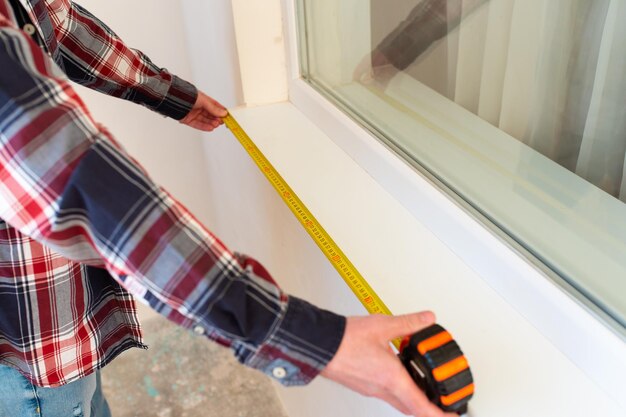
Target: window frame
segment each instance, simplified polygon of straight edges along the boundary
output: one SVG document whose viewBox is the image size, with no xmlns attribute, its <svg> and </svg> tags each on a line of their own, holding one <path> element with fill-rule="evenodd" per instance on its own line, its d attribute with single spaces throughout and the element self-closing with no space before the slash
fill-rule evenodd
<svg viewBox="0 0 626 417">
<path fill-rule="evenodd" d="M 582 370 L 591 379 L 614 397 L 618 398 L 618 389 L 623 386 L 622 377 L 626 372 L 626 362 L 622 358 L 626 333 L 622 327 L 607 327 L 605 314 L 592 303 L 573 295 L 574 289 L 545 266 L 527 251 L 496 228 L 488 226 L 489 222 L 466 202 L 441 189 L 446 187 L 430 174 L 411 165 L 398 155 L 398 150 L 380 140 L 341 111 L 323 95 L 300 77 L 300 48 L 297 25 L 299 18 L 296 7 L 297 0 L 283 0 L 283 22 L 285 35 L 288 96 L 290 101 L 379 183 L 417 219 L 429 229 L 493 288 L 547 339 Z"/>
</svg>

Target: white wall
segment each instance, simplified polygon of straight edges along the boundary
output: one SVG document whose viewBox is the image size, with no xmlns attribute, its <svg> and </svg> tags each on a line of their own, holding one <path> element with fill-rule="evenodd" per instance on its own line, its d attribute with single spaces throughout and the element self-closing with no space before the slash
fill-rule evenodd
<svg viewBox="0 0 626 417">
<path fill-rule="evenodd" d="M 512 306 L 483 281 L 480 276 L 415 219 L 402 218 L 385 209 L 368 218 L 372 229 L 392 223 L 399 228 L 390 234 L 388 230 L 370 238 L 355 239 L 353 234 L 363 232 L 361 224 L 354 225 L 343 210 L 341 190 L 332 197 L 316 201 L 317 207 L 307 202 L 323 223 L 327 224 L 316 209 L 331 210 L 331 223 L 348 225 L 336 234 L 331 230 L 337 240 L 353 261 L 366 260 L 361 271 L 369 277 L 381 295 L 396 312 L 434 307 L 443 323 L 454 329 L 475 366 L 480 394 L 474 401 L 472 416 L 548 416 L 601 414 L 615 416 L 622 414 L 619 406 L 561 352 Z M 214 200 L 212 221 L 215 230 L 231 248 L 247 252 L 263 262 L 287 291 L 344 314 L 364 313 L 361 307 L 244 152 L 229 134 L 222 131 L 207 143 L 207 162 Z M 257 108 L 236 113 L 249 120 L 244 125 L 258 142 L 274 147 L 275 155 L 268 155 L 298 192 L 323 193 L 330 178 L 302 173 L 310 161 L 296 158 L 319 143 L 306 144 L 300 137 L 314 136 L 312 127 L 300 119 L 289 133 L 281 135 L 278 128 L 296 120 L 286 111 L 270 111 L 265 106 Z M 360 397 L 320 378 L 309 387 L 298 389 L 281 389 L 280 393 L 290 415 L 296 417 L 348 415 L 371 416 L 395 416 L 399 414 L 380 402 Z M 253 28 L 245 17 L 236 16 L 235 23 L 244 22 L 248 30 L 237 30 L 237 35 L 245 38 L 239 44 L 242 63 L 248 67 L 243 76 L 258 83 L 273 84 L 272 77 L 266 76 L 268 62 L 248 61 L 249 56 L 264 56 L 256 53 L 267 45 L 269 51 L 275 51 L 275 27 L 265 27 L 266 22 L 275 22 L 275 1 L 268 1 L 269 6 L 258 14 Z M 232 31 L 212 28 L 218 13 L 223 13 L 222 19 L 231 16 L 225 4 L 218 1 L 212 3 L 210 16 L 194 3 L 186 3 L 186 26 L 192 29 L 194 43 L 199 35 L 211 43 L 216 36 L 224 36 L 215 53 L 229 57 L 233 47 Z M 198 82 L 206 82 L 225 94 L 235 97 L 234 88 L 204 76 L 210 68 L 206 63 L 193 63 L 193 69 Z M 336 149 L 319 153 L 334 161 L 342 151 Z M 347 190 L 354 191 L 354 184 L 341 175 L 336 176 Z M 235 71 L 234 59 L 219 63 Z M 362 189 L 360 197 L 367 196 L 376 187 Z M 384 250 L 392 252 L 386 257 L 376 256 Z M 254 105 L 262 104 L 263 100 L 255 95 Z M 440 192 L 431 187 L 428 192 L 441 196 Z M 436 248 L 438 256 L 427 256 Z M 407 273 L 389 274 L 399 269 Z M 297 189 L 296 182 L 307 185 Z M 513 358 L 505 367 L 499 366 Z"/>
<path fill-rule="evenodd" d="M 286 291 L 342 314 L 366 314 L 364 310 L 276 193 L 229 131 L 221 129 L 205 142 L 208 174 L 215 203 L 211 207 L 211 229 L 232 249 L 251 255 L 263 263 Z M 183 4 L 187 31 L 191 49 L 212 47 L 212 56 L 220 57 L 218 64 L 192 56 L 192 69 L 196 82 L 205 86 L 227 105 L 241 104 L 244 99 L 237 79 L 232 78 L 231 70 L 238 72 L 238 62 L 231 52 L 244 45 L 236 45 L 231 17 L 230 1 L 223 0 L 211 1 L 211 8 L 193 0 L 185 0 Z M 315 404 L 343 398 L 347 400 L 349 410 L 357 397 L 338 385 L 319 379 L 310 386 L 299 388 L 279 389 L 280 396 L 291 417 L 315 416 L 320 417 L 335 417 L 327 413 L 317 414 Z M 246 42 L 248 48 L 260 47 L 266 42 L 272 43 L 272 35 L 277 28 L 271 27 L 263 40 L 261 30 L 253 41 Z M 260 83 L 271 84 L 261 71 L 246 71 L 244 83 Z M 365 404 L 374 402 L 374 410 L 383 411 L 382 415 L 393 415 L 393 411 L 384 404 L 371 400 Z M 246 96 L 247 101 L 258 105 L 263 95 L 256 90 Z M 271 1 L 265 12 L 280 12 L 279 1 Z M 261 63 L 251 62 L 250 66 L 264 67 L 265 72 L 277 63 L 265 62 Z M 337 415 L 349 416 L 354 414 L 342 412 L 343 404 L 336 404 Z M 282 51 L 273 49 L 272 56 L 280 60 Z M 284 81 L 273 79 L 279 90 Z M 269 94 L 267 101 L 274 101 L 274 96 Z"/>
<path fill-rule="evenodd" d="M 171 121 L 153 117 L 143 109 L 90 95 L 86 99 L 94 106 L 96 118 L 104 122 L 153 175 L 191 208 L 229 247 L 252 255 L 264 264 L 287 291 L 344 314 L 364 313 L 362 308 L 229 132 L 222 128 L 210 135 L 199 135 L 181 128 Z M 183 76 L 191 76 L 198 86 L 229 107 L 241 104 L 243 100 L 230 0 L 184 0 L 180 3 L 162 0 L 140 0 L 124 4 L 118 0 L 102 3 L 88 0 L 81 2 L 104 19 L 131 43 Z M 337 415 L 394 416 L 399 415 L 382 403 L 363 399 L 327 381 L 317 380 L 310 387 L 280 390 L 291 417 L 333 417 Z M 529 383 L 519 395 L 529 394 L 520 404 L 529 403 L 512 411 L 506 408 L 505 399 L 514 392 L 491 396 L 483 390 L 477 404 L 480 412 L 474 415 L 511 415 L 556 416 L 560 413 L 545 414 L 546 409 L 533 402 L 533 386 Z M 445 306 L 445 298 L 441 294 L 432 298 L 420 293 L 418 305 L 408 300 L 400 310 L 436 307 L 444 323 L 453 325 L 464 318 Z M 383 277 L 386 264 L 367 252 L 366 240 L 339 241 L 348 255 L 365 252 L 369 264 Z M 397 247 L 394 256 L 394 264 L 409 266 L 414 262 L 416 245 Z M 467 275 L 474 275 L 453 253 L 433 260 L 448 271 L 454 264 Z M 483 364 L 477 371 L 497 385 L 502 375 L 490 372 L 490 358 L 484 354 L 472 363 Z M 398 294 L 397 277 L 384 277 L 387 283 L 379 291 L 386 301 Z M 413 240 L 442 247 L 428 232 L 410 234 Z M 502 383 L 519 384 L 529 379 L 529 370 L 517 375 L 508 375 Z M 485 347 L 472 343 L 476 337 L 461 333 L 457 338 L 469 344 L 468 348 L 484 351 Z M 460 274 L 432 272 L 432 279 L 441 279 L 441 285 Z M 263 38 L 263 30 L 254 30 L 254 43 L 259 48 L 271 39 Z M 564 357 L 559 357 L 559 365 L 584 379 Z M 554 350 L 545 339 L 539 339 L 542 349 L 554 355 Z M 393 247 L 399 243 L 391 238 L 375 243 Z M 306 177 L 307 189 L 316 187 L 314 177 Z M 508 306 L 506 311 L 520 323 L 524 323 Z M 263 72 L 253 73 L 258 82 L 264 82 Z M 424 269 L 420 264 L 409 275 L 415 274 Z M 482 283 L 474 290 L 489 291 Z M 551 404 L 548 411 L 558 410 L 558 404 Z M 277 0 L 273 0 L 266 13 L 272 10 Z M 145 10 L 149 10 L 149 18 L 142 19 Z M 527 322 L 523 328 L 534 334 Z M 493 307 L 479 305 L 481 311 Z M 586 402 L 583 394 L 576 401 Z M 602 396 L 595 387 L 596 399 Z M 269 120 L 276 125 L 283 120 Z M 375 218 L 385 219 L 385 212 Z M 275 33 L 275 26 L 266 32 Z M 179 162 L 169 165 L 172 158 Z M 334 205 L 330 198 L 327 205 Z"/>
<path fill-rule="evenodd" d="M 229 108 L 242 104 L 243 100 L 237 47 L 235 39 L 231 2 L 227 0 L 214 0 L 208 1 L 182 0 L 182 10 L 187 46 L 191 52 L 189 56 L 194 81 L 197 86 Z M 209 134 L 202 134 L 203 150 L 207 172 L 206 179 L 208 183 L 211 215 L 206 224 L 233 250 L 243 250 L 237 243 L 236 220 L 230 215 L 240 207 L 240 196 L 243 192 L 237 178 L 245 172 L 239 160 L 233 160 L 231 155 L 237 144 L 224 126 Z"/>
<path fill-rule="evenodd" d="M 133 103 L 117 99 L 77 86 L 80 95 L 85 101 L 97 121 L 103 123 L 132 156 L 137 159 L 157 182 L 162 185 L 193 212 L 202 221 L 208 221 L 210 212 L 208 184 L 203 153 L 202 135 L 194 130 Z M 181 7 L 179 2 L 162 0 L 136 0 L 132 1 L 110 0 L 105 2 L 93 0 L 79 0 L 80 4 L 106 23 L 131 47 L 142 50 L 158 65 L 166 68 L 185 79 L 191 79 L 191 67 L 185 36 Z"/>
</svg>

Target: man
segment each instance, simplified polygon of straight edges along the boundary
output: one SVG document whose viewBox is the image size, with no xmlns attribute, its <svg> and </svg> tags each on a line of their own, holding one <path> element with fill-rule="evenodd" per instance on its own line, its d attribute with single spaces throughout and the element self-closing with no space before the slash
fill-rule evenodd
<svg viewBox="0 0 626 417">
<path fill-rule="evenodd" d="M 68 0 L 0 0 L 0 219 L 0 391 L 0 414 L 11 416 L 111 415 L 102 395 L 98 370 L 128 347 L 144 347 L 131 294 L 146 301 L 151 307 L 171 320 L 229 348 L 244 365 L 254 367 L 288 385 L 305 384 L 320 373 L 365 395 L 378 396 L 409 415 L 443 416 L 415 386 L 389 348 L 389 339 L 412 333 L 434 322 L 434 316 L 428 312 L 398 317 L 341 317 L 283 293 L 258 261 L 230 251 L 169 194 L 153 182 L 100 125 L 96 123 L 69 84 L 68 78 L 88 87 L 136 102 L 197 129 L 210 131 L 219 126 L 227 110 L 191 85 L 152 63 L 145 55 L 126 46 L 110 29 L 84 9 Z"/>
</svg>

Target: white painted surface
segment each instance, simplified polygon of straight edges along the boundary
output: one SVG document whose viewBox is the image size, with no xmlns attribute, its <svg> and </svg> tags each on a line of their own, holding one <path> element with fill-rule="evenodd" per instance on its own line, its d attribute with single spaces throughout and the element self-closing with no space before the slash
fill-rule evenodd
<svg viewBox="0 0 626 417">
<path fill-rule="evenodd" d="M 289 103 L 235 111 L 234 115 L 274 165 L 394 312 L 400 313 L 433 308 L 441 322 L 452 331 L 470 360 L 479 392 L 472 404 L 472 416 L 586 416 L 590 415 L 623 416 L 625 411 L 595 384 L 528 321 L 523 317 L 477 274 L 334 143 Z M 397 415 L 386 407 L 334 387 L 325 381 L 318 381 L 307 390 L 281 390 L 288 411 L 294 416 L 375 415 Z M 278 277 L 288 288 L 307 298 L 314 298 L 335 309 L 354 314 L 363 311 L 359 306 L 344 304 L 343 298 L 349 297 L 339 276 L 333 270 L 316 279 L 304 270 L 298 276 Z M 288 228 L 296 222 L 273 215 L 274 221 Z M 343 404 L 345 413 L 335 414 L 337 404 Z M 423 205 L 429 205 L 433 202 L 424 194 Z M 267 196 L 269 201 L 280 202 L 277 196 Z M 262 217 L 249 214 L 254 220 L 264 222 Z M 266 245 L 275 239 L 266 234 Z M 315 282 L 323 282 L 319 289 Z"/>
<path fill-rule="evenodd" d="M 285 52 L 282 21 L 281 0 L 250 1 L 246 0 L 233 0 L 232 3 L 238 51 L 247 51 L 239 54 L 241 62 L 241 76 L 243 87 L 245 104 L 254 105 L 283 101 L 287 99 L 287 86 Z"/>
<path fill-rule="evenodd" d="M 332 140 L 345 151 L 417 219 L 478 275 L 536 328 L 568 358 L 581 368 L 589 378 L 595 381 L 617 401 L 624 401 L 623 393 L 626 386 L 622 377 L 626 371 L 626 344 L 585 309 L 499 240 L 410 168 L 316 93 L 301 82 L 296 82 L 292 87 L 292 100 L 309 115 L 314 123 L 333 136 Z"/>
<path fill-rule="evenodd" d="M 189 52 L 190 71 L 197 87 L 220 102 L 227 107 L 232 107 L 243 103 L 243 95 L 241 81 L 239 59 L 236 42 L 231 0 L 223 0 L 199 1 L 195 0 L 181 0 L 184 37 L 183 42 Z"/>
<path fill-rule="evenodd" d="M 135 104 L 114 98 L 77 86 L 79 92 L 98 121 L 104 124 L 125 147 L 147 170 L 156 181 L 161 184 L 203 221 L 208 220 L 208 196 L 197 193 L 198 189 L 206 188 L 205 163 L 202 150 L 201 135 L 196 131 Z M 92 0 L 82 0 L 81 4 L 106 23 L 130 46 L 142 50 L 157 64 L 186 79 L 191 79 L 191 69 L 187 50 L 180 4 L 176 2 L 158 1 L 160 7 L 154 7 L 154 2 L 149 0 L 129 2 L 114 0 L 105 3 Z"/>
<path fill-rule="evenodd" d="M 336 135 L 329 139 L 318 128 L 288 104 L 236 111 L 241 123 L 390 306 L 397 313 L 429 308 L 438 312 L 440 322 L 449 327 L 466 351 L 475 373 L 479 390 L 472 406 L 472 416 L 625 416 L 626 406 L 620 406 L 562 354 L 560 350 L 484 281 L 484 277 L 468 266 L 425 225 L 391 195 L 406 184 L 384 183 L 385 189 L 351 158 L 359 159 L 371 173 L 383 172 L 387 166 L 378 149 L 358 149 L 349 157 L 331 140 L 342 140 Z M 232 248 L 256 256 L 288 291 L 344 314 L 360 314 L 364 312 L 345 285 L 230 134 L 223 128 L 199 141 L 197 134 L 133 105 L 95 96 L 86 98 L 96 114 L 161 183 L 178 196 Z M 244 91 L 274 75 L 273 65 L 284 66 L 284 62 L 266 66 L 245 58 L 262 50 L 256 43 L 237 40 L 240 49 L 237 57 L 229 1 L 221 0 L 206 2 L 183 1 L 183 14 L 175 3 L 159 1 L 159 8 L 146 7 L 146 1 L 122 4 L 119 0 L 102 5 L 89 0 L 81 2 L 110 24 L 132 44 L 146 51 L 156 61 L 187 78 L 190 74 L 201 88 L 230 107 L 242 102 L 242 92 L 237 75 L 239 60 L 250 75 Z M 279 390 L 291 417 L 394 416 L 398 414 L 377 400 L 365 399 L 322 379 L 305 388 Z M 283 96 L 271 88 L 254 97 L 254 102 L 269 102 Z M 426 197 L 443 198 L 435 189 L 424 190 Z M 343 134 L 341 122 L 324 122 Z M 259 36 L 254 27 L 248 27 L 243 36 Z M 461 215 L 451 208 L 448 213 L 457 223 Z M 312 157 L 325 166 L 320 176 Z M 150 18 L 137 23 L 146 9 L 150 9 Z M 623 382 L 613 389 L 626 392 Z M 612 354 L 624 353 L 622 344 Z M 206 162 L 198 142 L 205 146 Z M 274 20 L 271 34 L 281 22 Z M 485 266 L 493 266 L 488 258 L 483 258 Z M 359 128 L 343 126 L 358 134 Z M 194 54 L 187 55 L 185 43 Z M 322 118 L 330 116 L 317 109 Z"/>
<path fill-rule="evenodd" d="M 281 143 L 285 150 L 272 155 L 271 144 L 267 150 L 269 157 L 392 308 L 396 313 L 430 307 L 439 313 L 440 321 L 451 328 L 470 356 L 480 389 L 472 409 L 472 416 L 507 415 L 624 415 L 626 406 L 615 401 L 623 401 L 624 382 L 610 375 L 609 395 L 592 380 L 600 380 L 613 359 L 615 366 L 624 367 L 624 344 L 548 282 L 543 280 L 538 286 L 518 284 L 522 294 L 518 301 L 529 302 L 523 316 L 518 313 L 521 304 L 502 299 L 489 284 L 501 291 L 493 281 L 488 284 L 483 274 L 500 274 L 514 283 L 513 277 L 539 273 L 501 244 L 485 240 L 485 230 L 475 222 L 467 223 L 466 216 L 435 188 L 422 188 L 420 196 L 448 204 L 437 219 L 439 226 L 451 230 L 462 221 L 482 239 L 460 243 L 467 245 L 477 244 L 474 256 L 480 263 L 477 273 L 452 250 L 445 246 L 431 230 L 433 224 L 425 224 L 414 214 L 432 214 L 436 207 L 420 207 L 420 198 L 414 196 L 412 205 L 402 201 L 412 213 L 397 214 L 404 210 L 398 201 L 398 194 L 423 181 L 406 167 L 402 168 L 380 144 L 370 141 L 349 149 L 347 135 L 363 136 L 363 131 L 320 106 L 306 104 L 301 90 L 291 85 L 290 96 L 306 114 L 350 154 L 344 161 L 347 167 L 355 158 L 360 164 L 361 183 L 343 170 L 333 171 L 334 163 L 329 163 L 321 176 L 310 173 L 311 155 L 318 155 L 325 163 L 337 157 L 338 148 L 332 146 L 315 151 L 319 139 L 304 143 L 302 137 L 314 135 L 314 127 L 291 111 L 271 113 L 261 108 L 247 110 L 240 114 L 241 122 L 258 142 Z M 276 197 L 257 193 L 266 208 L 267 219 L 245 210 L 240 213 L 248 218 L 266 244 L 257 246 L 263 256 L 270 241 L 279 246 L 281 256 L 270 256 L 264 260 L 288 289 L 331 308 L 350 313 L 362 311 L 334 272 L 319 262 L 325 262 L 312 243 L 306 243 L 306 234 L 291 229 L 298 224 L 282 217 L 288 213 Z M 363 399 L 325 382 L 317 381 L 310 388 L 281 391 L 291 416 L 395 415 L 389 408 L 375 401 Z M 581 345 L 575 334 L 558 328 L 563 319 L 571 319 L 591 337 L 581 349 L 569 349 L 570 357 L 586 365 L 600 364 L 595 373 L 589 369 L 583 372 L 562 353 L 563 347 Z M 294 67 L 296 50 L 293 35 L 294 22 L 291 18 L 287 21 L 290 71 L 292 78 L 297 72 Z M 355 222 L 349 206 L 353 200 L 368 208 L 369 217 Z M 266 123 L 269 118 L 293 125 L 294 131 L 278 133 L 276 124 Z M 249 172 L 250 178 L 264 190 L 272 192 L 259 175 Z M 363 184 L 369 184 L 380 191 L 380 186 L 367 175 L 364 168 L 388 189 L 379 194 Z M 494 260 L 487 248 L 510 262 L 507 270 Z M 550 340 L 534 327 L 543 323 L 543 328 L 556 331 Z M 242 151 L 232 148 L 237 163 L 248 164 Z M 395 164 L 404 176 L 389 175 L 384 171 Z M 607 357 L 593 357 L 605 341 Z M 373 237 L 363 236 L 364 224 L 372 225 Z M 556 307 L 560 318 L 544 316 Z M 335 207 L 335 214 L 323 214 L 325 207 Z M 387 207 L 382 195 L 394 195 Z M 292 1 L 285 1 L 285 9 L 292 12 Z M 302 159 L 297 157 L 304 149 L 309 157 Z M 442 220 L 446 215 L 452 220 L 447 226 Z M 248 36 L 253 36 L 254 28 L 248 27 Z M 247 240 L 248 247 L 253 248 L 255 243 Z M 306 246 L 296 251 L 298 243 Z M 607 408 L 601 411 L 597 407 L 601 404 Z M 533 300 L 537 311 L 531 311 Z M 308 201 L 308 192 L 315 196 Z M 393 227 L 397 220 L 402 226 Z"/>
<path fill-rule="evenodd" d="M 408 210 L 525 317 L 567 356 L 616 398 L 622 401 L 623 376 L 626 371 L 626 355 L 623 341 L 550 280 L 470 217 L 434 187 L 424 187 L 425 180 L 384 147 L 302 82 L 292 84 L 292 100 L 345 151 L 354 159 Z M 416 123 L 412 125 L 401 125 L 422 138 L 437 137 L 432 131 L 423 136 L 418 132 L 423 127 Z M 509 208 L 510 213 L 524 209 L 523 204 L 516 208 L 513 201 L 500 201 L 499 210 Z M 472 181 L 473 172 L 458 161 L 456 165 L 466 180 Z M 384 117 L 386 111 L 381 104 L 371 103 L 369 110 Z M 547 231 L 549 226 L 540 222 L 535 215 L 535 225 Z M 472 115 L 462 125 L 469 127 L 473 125 Z M 537 175 L 542 172 L 540 164 L 532 167 Z M 495 175 L 490 190 L 497 191 Z M 424 96 L 423 99 L 431 104 L 437 102 Z M 485 139 L 489 136 L 488 130 L 479 137 Z M 448 152 L 449 158 L 453 158 L 453 152 Z M 581 186 L 589 186 L 581 180 Z M 601 194 L 595 201 L 601 202 Z M 433 204 L 424 204 L 425 199 Z M 588 254 L 591 259 L 592 248 Z"/>
<path fill-rule="evenodd" d="M 338 86 L 353 80 L 353 70 L 363 58 L 364 52 L 371 49 L 370 40 L 368 35 L 370 31 L 370 19 L 369 8 L 363 6 L 362 0 L 344 0 L 332 2 L 325 1 L 317 2 L 311 2 L 307 4 L 307 17 L 312 21 L 324 22 L 324 30 L 307 34 L 315 37 L 315 41 L 310 43 L 310 47 L 307 53 L 309 60 L 309 73 L 316 76 L 323 75 L 324 82 L 331 86 Z M 354 32 L 342 30 L 347 27 L 352 28 Z M 350 44 L 349 48 L 343 47 Z M 359 36 L 353 34 L 358 32 Z"/>
<path fill-rule="evenodd" d="M 201 89 L 228 108 L 243 104 L 243 96 L 232 10 L 231 0 L 213 0 L 209 2 L 190 0 L 182 0 L 184 27 L 187 44 L 190 52 L 189 57 L 194 82 Z M 225 168 L 234 163 L 230 157 L 226 157 L 224 146 L 234 145 L 228 140 L 230 136 L 226 129 L 221 128 L 213 132 L 201 134 L 201 140 L 203 149 L 198 153 L 200 157 L 204 156 L 206 171 L 202 176 L 206 181 L 206 186 L 197 190 L 199 195 L 207 198 L 210 215 L 205 224 L 220 237 L 228 236 L 233 220 L 230 214 L 230 204 L 237 204 L 238 190 L 231 190 L 224 186 L 232 184 L 224 177 Z"/>
</svg>

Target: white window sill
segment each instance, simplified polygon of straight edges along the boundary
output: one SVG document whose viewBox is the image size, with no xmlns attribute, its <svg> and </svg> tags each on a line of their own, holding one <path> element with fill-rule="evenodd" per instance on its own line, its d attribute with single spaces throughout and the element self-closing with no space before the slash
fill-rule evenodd
<svg viewBox="0 0 626 417">
<path fill-rule="evenodd" d="M 470 360 L 477 386 L 477 394 L 471 405 L 471 415 L 476 417 L 527 416 L 623 416 L 626 410 L 625 383 L 623 377 L 626 373 L 626 344 L 527 262 L 358 126 L 337 110 L 302 81 L 295 80 L 290 89 L 292 102 L 235 110 L 234 116 L 340 246 L 395 314 L 430 308 L 437 313 L 439 321 L 453 333 Z"/>
<path fill-rule="evenodd" d="M 366 120 L 393 121 L 379 124 L 384 134 L 392 138 L 405 138 L 401 146 L 409 159 L 419 160 L 421 165 L 451 188 L 457 190 L 486 216 L 500 224 L 490 228 L 502 234 L 501 230 L 508 231 L 547 264 L 557 269 L 562 276 L 572 277 L 572 281 L 560 278 L 538 261 L 534 261 L 556 282 L 588 306 L 626 339 L 625 320 L 619 317 L 626 317 L 626 280 L 621 279 L 626 273 L 626 263 L 622 262 L 626 248 L 626 227 L 623 223 L 626 213 L 626 205 L 497 128 L 403 73 L 398 73 L 383 91 L 357 83 L 347 83 L 333 89 L 347 102 L 346 106 L 352 108 Z M 465 208 L 468 204 L 456 197 Z M 526 249 L 515 242 L 520 251 Z M 597 307 L 592 300 L 603 308 Z"/>
</svg>

